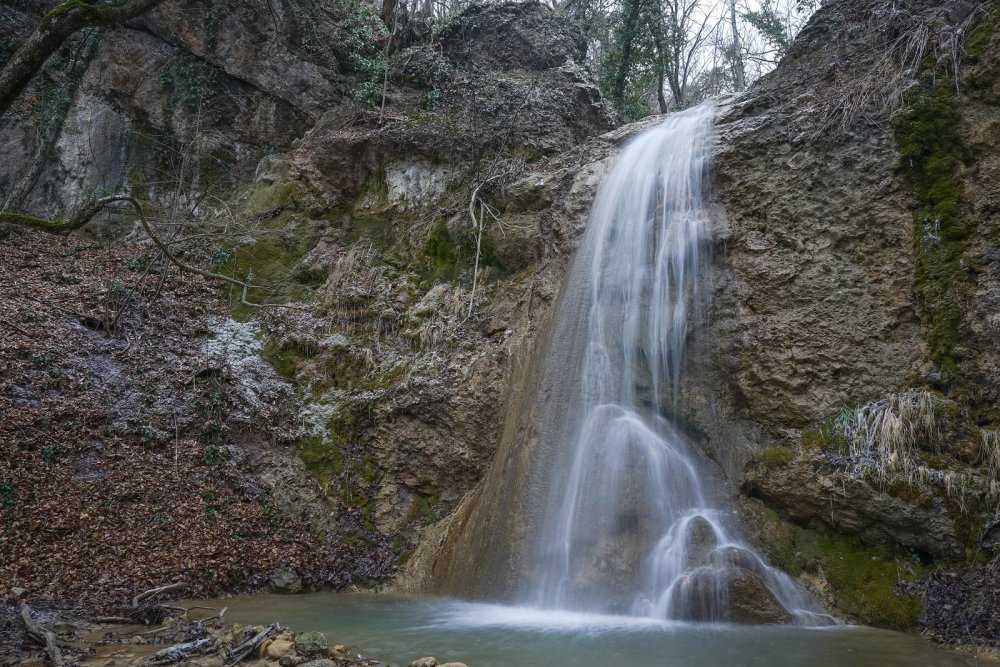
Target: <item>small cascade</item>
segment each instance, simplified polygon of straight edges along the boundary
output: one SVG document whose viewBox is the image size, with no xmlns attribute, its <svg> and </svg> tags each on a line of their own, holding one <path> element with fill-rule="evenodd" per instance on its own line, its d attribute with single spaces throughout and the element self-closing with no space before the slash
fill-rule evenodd
<svg viewBox="0 0 1000 667">
<path fill-rule="evenodd" d="M 602 185 L 570 279 L 577 289 L 568 291 L 556 315 L 555 329 L 580 332 L 551 342 L 556 357 L 580 364 L 564 374 L 560 411 L 540 418 L 551 421 L 553 438 L 544 451 L 555 462 L 548 466 L 548 502 L 536 541 L 535 568 L 526 580 L 525 602 L 543 608 L 695 621 L 828 624 L 834 619 L 820 613 L 812 599 L 786 575 L 769 566 L 738 538 L 704 482 L 685 440 L 659 407 L 678 403 L 690 312 L 695 302 L 706 231 L 702 181 L 709 162 L 713 132 L 713 106 L 705 105 L 674 115 L 630 141 Z M 586 327 L 559 321 L 586 315 Z"/>
</svg>

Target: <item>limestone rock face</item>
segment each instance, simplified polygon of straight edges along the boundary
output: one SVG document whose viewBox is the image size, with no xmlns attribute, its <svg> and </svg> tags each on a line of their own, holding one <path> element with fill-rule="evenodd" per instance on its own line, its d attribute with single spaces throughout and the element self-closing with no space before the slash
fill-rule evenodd
<svg viewBox="0 0 1000 667">
<path fill-rule="evenodd" d="M 457 18 L 440 36 L 440 49 L 414 45 L 393 57 L 399 68 L 393 70 L 387 94 L 391 110 L 380 125 L 372 118 L 342 109 L 330 109 L 290 155 L 291 164 L 330 206 L 342 206 L 357 197 L 374 176 L 387 184 L 389 202 L 409 208 L 432 201 L 473 174 L 484 155 L 506 150 L 513 156 L 530 162 L 571 148 L 587 138 L 611 129 L 611 118 L 588 72 L 576 64 L 584 60 L 586 46 L 577 30 L 538 3 L 502 3 L 494 6 L 478 5 Z"/>
<path fill-rule="evenodd" d="M 165 3 L 121 29 L 108 30 L 93 50 L 72 46 L 83 54 L 83 72 L 76 71 L 77 62 L 62 56 L 53 57 L 45 67 L 61 89 L 55 100 L 28 95 L 0 129 L 0 142 L 13 151 L 0 167 L 0 201 L 20 200 L 18 206 L 42 215 L 54 215 L 81 203 L 90 191 L 135 188 L 151 193 L 170 188 L 162 182 L 163 171 L 194 146 L 201 157 L 214 155 L 215 166 L 208 175 L 225 188 L 250 182 L 261 159 L 273 151 L 285 149 L 327 108 L 342 102 L 348 85 L 333 48 L 303 49 L 302 32 L 308 29 L 316 43 L 339 44 L 337 17 L 321 7 L 295 3 L 274 14 L 261 7 L 231 0 L 217 3 L 200 0 L 178 0 Z M 4 12 L 17 14 L 14 25 L 28 31 L 39 19 L 5 8 Z"/>
<path fill-rule="evenodd" d="M 744 487 L 751 496 L 758 497 L 782 513 L 788 520 L 801 525 L 819 524 L 841 533 L 860 537 L 869 544 L 891 544 L 942 560 L 960 559 L 964 552 L 956 533 L 954 521 L 942 499 L 929 495 L 916 502 L 910 499 L 893 496 L 872 486 L 864 480 L 838 473 L 821 457 L 798 459 L 786 465 L 774 467 L 758 465 L 750 470 Z"/>
<path fill-rule="evenodd" d="M 703 350 L 712 349 L 722 402 L 773 434 L 821 419 L 847 405 L 920 381 L 930 372 L 918 309 L 913 296 L 914 269 L 911 195 L 902 179 L 891 125 L 844 118 L 835 111 L 842 97 L 851 94 L 851 78 L 866 68 L 865 45 L 833 37 L 853 29 L 847 4 L 820 9 L 803 31 L 786 61 L 741 97 L 720 107 L 713 197 L 722 209 L 713 226 L 714 275 L 711 279 L 711 321 Z"/>
</svg>

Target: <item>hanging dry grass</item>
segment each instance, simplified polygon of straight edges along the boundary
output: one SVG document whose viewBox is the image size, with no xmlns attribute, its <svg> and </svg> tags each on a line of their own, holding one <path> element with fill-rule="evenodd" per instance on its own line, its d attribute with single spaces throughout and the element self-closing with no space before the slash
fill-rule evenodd
<svg viewBox="0 0 1000 667">
<path fill-rule="evenodd" d="M 917 463 L 917 454 L 920 447 L 936 448 L 940 445 L 941 433 L 938 423 L 937 409 L 942 399 L 927 391 L 911 391 L 892 395 L 866 404 L 842 420 L 840 427 L 848 447 L 849 456 L 855 461 L 858 472 L 872 473 L 880 486 L 884 487 L 893 479 L 903 475 L 911 484 L 922 475 L 926 477 L 931 473 Z"/>
<path fill-rule="evenodd" d="M 858 60 L 868 63 L 862 72 L 849 74 L 851 79 L 838 88 L 843 91 L 826 105 L 824 122 L 819 134 L 835 128 L 845 131 L 861 120 L 877 125 L 886 122 L 893 112 L 904 106 L 906 92 L 914 85 L 928 61 L 935 63 L 934 74 L 942 73 L 953 81 L 957 91 L 959 69 L 964 52 L 963 43 L 980 11 L 973 11 L 954 26 L 937 14 L 911 12 L 895 3 L 872 9 L 865 29 L 869 36 L 857 41 L 874 46 Z"/>
</svg>

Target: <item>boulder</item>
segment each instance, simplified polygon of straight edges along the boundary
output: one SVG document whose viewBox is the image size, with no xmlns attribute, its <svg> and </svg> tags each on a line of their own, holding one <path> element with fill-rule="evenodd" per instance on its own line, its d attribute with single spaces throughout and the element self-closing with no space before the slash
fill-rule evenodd
<svg viewBox="0 0 1000 667">
<path fill-rule="evenodd" d="M 295 640 L 295 649 L 298 654 L 309 657 L 320 656 L 324 656 L 329 654 L 329 644 L 327 639 L 322 632 L 311 631 L 298 634 Z"/>
<path fill-rule="evenodd" d="M 272 660 L 278 660 L 290 653 L 294 645 L 292 640 L 285 638 L 279 638 L 262 645 L 260 653 L 261 656 Z"/>
<path fill-rule="evenodd" d="M 268 585 L 272 592 L 287 594 L 293 594 L 301 592 L 303 588 L 302 581 L 295 569 L 287 564 L 282 564 L 272 571 L 268 579 Z"/>
</svg>

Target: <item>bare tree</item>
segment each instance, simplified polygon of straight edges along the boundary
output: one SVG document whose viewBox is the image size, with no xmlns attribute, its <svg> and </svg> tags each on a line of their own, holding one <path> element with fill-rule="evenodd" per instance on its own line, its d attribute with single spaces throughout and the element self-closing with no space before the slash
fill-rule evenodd
<svg viewBox="0 0 1000 667">
<path fill-rule="evenodd" d="M 661 112 L 665 112 L 672 108 L 683 108 L 691 102 L 688 93 L 691 82 L 704 66 L 702 52 L 709 43 L 720 21 L 715 10 L 717 5 L 708 5 L 702 0 L 660 0 L 659 25 L 654 27 L 654 40 L 657 62 L 656 67 L 659 80 L 658 100 Z M 663 94 L 664 86 L 669 90 L 672 101 L 668 104 Z"/>
</svg>

